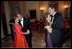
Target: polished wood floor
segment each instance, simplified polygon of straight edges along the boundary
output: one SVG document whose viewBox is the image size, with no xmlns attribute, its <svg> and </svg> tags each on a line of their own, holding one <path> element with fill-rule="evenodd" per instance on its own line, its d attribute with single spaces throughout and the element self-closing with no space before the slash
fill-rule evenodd
<svg viewBox="0 0 72 49">
<path fill-rule="evenodd" d="M 46 48 L 45 37 L 45 33 L 44 32 L 36 31 L 32 31 L 32 48 Z M 11 35 L 9 35 L 7 39 L 5 39 L 1 40 L 1 48 L 13 48 L 13 43 L 11 39 Z M 63 48 L 71 48 L 71 39 L 70 38 L 66 40 L 62 47 Z"/>
</svg>

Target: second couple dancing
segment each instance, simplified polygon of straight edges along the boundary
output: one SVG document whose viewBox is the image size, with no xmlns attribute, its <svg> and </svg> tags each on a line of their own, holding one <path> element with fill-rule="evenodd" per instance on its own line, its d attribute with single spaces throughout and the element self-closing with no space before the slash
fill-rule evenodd
<svg viewBox="0 0 72 49">
<path fill-rule="evenodd" d="M 45 22 L 45 28 L 44 26 L 46 34 L 45 35 L 46 47 L 51 48 L 58 47 L 62 47 L 62 46 L 64 39 L 64 20 L 61 14 L 56 10 L 55 6 L 51 5 L 50 5 L 48 9 L 48 14 L 46 15 Z"/>
</svg>

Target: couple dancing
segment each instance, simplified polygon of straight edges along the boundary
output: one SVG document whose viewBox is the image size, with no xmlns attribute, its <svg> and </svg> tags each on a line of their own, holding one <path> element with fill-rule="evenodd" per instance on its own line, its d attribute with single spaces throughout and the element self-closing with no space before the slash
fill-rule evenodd
<svg viewBox="0 0 72 49">
<path fill-rule="evenodd" d="M 62 15 L 60 14 L 56 11 L 54 6 L 52 4 L 51 7 L 50 5 L 48 9 L 49 15 L 46 16 L 46 20 L 45 23 L 46 21 L 45 25 L 46 35 L 45 34 L 46 40 L 45 39 L 46 42 L 46 47 L 50 48 L 55 47 L 61 47 L 63 43 L 64 35 L 64 21 Z"/>
<path fill-rule="evenodd" d="M 17 48 L 28 48 L 32 46 L 31 43 L 32 45 L 31 40 L 31 38 L 30 25 L 25 18 L 24 19 L 20 13 L 17 13 L 15 17 L 15 23 L 13 24 L 13 28 L 15 33 L 14 40 L 14 47 Z M 21 21 L 21 22 L 20 23 L 20 21 Z"/>
</svg>

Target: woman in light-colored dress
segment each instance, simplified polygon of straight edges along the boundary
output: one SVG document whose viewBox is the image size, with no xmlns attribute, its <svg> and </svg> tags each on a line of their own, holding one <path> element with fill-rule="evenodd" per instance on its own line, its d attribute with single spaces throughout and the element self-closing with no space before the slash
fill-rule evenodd
<svg viewBox="0 0 72 49">
<path fill-rule="evenodd" d="M 52 29 L 51 24 L 52 26 L 51 17 L 50 15 L 47 15 L 45 22 L 45 28 L 44 26 L 46 34 L 45 36 L 46 46 L 48 48 L 52 48 L 52 38 L 51 37 Z"/>
</svg>

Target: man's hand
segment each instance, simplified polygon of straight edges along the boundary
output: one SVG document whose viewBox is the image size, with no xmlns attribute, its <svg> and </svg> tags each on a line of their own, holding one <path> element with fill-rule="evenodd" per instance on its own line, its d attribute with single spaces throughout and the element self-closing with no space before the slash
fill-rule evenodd
<svg viewBox="0 0 72 49">
<path fill-rule="evenodd" d="M 22 34 L 29 34 L 30 32 L 28 29 L 27 31 Z"/>
<path fill-rule="evenodd" d="M 30 32 L 28 29 L 27 31 L 28 35 Z"/>
</svg>

